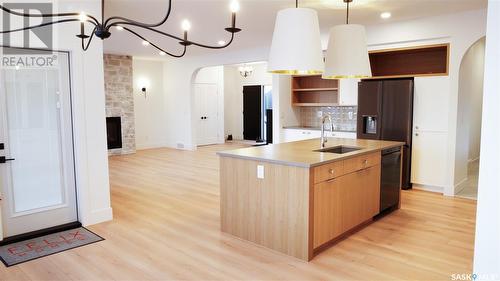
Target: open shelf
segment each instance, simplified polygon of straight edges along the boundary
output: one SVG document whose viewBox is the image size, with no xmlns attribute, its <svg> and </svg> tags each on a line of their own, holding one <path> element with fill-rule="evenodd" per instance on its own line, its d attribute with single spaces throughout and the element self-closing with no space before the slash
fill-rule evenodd
<svg viewBox="0 0 500 281">
<path fill-rule="evenodd" d="M 392 49 L 372 51 L 369 53 L 372 72 L 372 79 L 391 78 L 414 77 L 421 76 L 444 76 L 448 75 L 449 55 L 449 44 L 439 44 L 406 48 Z"/>
<path fill-rule="evenodd" d="M 338 95 L 338 88 L 339 84 L 338 80 L 326 80 L 321 78 L 321 75 L 316 75 L 312 76 L 292 76 L 292 106 L 334 106 L 338 105 L 339 98 Z"/>
<path fill-rule="evenodd" d="M 339 89 L 337 88 L 305 88 L 303 89 L 295 89 L 292 91 L 297 92 L 307 92 L 324 91 L 336 91 Z"/>
<path fill-rule="evenodd" d="M 294 103 L 291 105 L 299 107 L 326 107 L 337 106 L 340 104 L 336 103 Z"/>
</svg>

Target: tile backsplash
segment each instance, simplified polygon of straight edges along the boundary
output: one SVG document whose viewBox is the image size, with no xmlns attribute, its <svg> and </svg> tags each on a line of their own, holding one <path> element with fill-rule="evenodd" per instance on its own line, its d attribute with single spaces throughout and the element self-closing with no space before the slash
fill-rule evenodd
<svg viewBox="0 0 500 281">
<path fill-rule="evenodd" d="M 347 131 L 356 131 L 357 117 L 357 106 L 335 106 L 333 107 L 302 107 L 300 113 L 300 126 L 305 127 L 321 127 L 321 116 L 324 114 L 330 114 L 332 118 L 336 130 Z"/>
</svg>

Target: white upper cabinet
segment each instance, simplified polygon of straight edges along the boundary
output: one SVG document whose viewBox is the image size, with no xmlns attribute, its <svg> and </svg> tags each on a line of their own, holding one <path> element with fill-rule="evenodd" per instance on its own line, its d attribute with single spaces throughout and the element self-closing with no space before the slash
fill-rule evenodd
<svg viewBox="0 0 500 281">
<path fill-rule="evenodd" d="M 450 94 L 450 82 L 448 76 L 440 76 L 438 77 L 416 77 L 415 80 L 414 105 L 414 118 L 413 122 L 414 126 L 414 130 L 440 132 L 446 132 L 448 129 L 448 113 Z"/>
<path fill-rule="evenodd" d="M 359 79 L 340 79 L 339 82 L 339 105 L 347 105 L 351 106 L 353 105 L 357 105 L 358 101 L 358 85 Z"/>
</svg>

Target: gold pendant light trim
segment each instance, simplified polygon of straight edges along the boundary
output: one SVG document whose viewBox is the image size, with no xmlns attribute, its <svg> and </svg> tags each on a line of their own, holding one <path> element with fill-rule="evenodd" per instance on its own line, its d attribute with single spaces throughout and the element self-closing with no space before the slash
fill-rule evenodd
<svg viewBox="0 0 500 281">
<path fill-rule="evenodd" d="M 273 70 L 267 72 L 275 74 L 294 75 L 316 75 L 321 74 L 324 72 L 321 70 Z"/>
<path fill-rule="evenodd" d="M 334 75 L 332 76 L 323 76 L 322 79 L 361 79 L 370 78 L 373 76 L 363 75 Z"/>
</svg>

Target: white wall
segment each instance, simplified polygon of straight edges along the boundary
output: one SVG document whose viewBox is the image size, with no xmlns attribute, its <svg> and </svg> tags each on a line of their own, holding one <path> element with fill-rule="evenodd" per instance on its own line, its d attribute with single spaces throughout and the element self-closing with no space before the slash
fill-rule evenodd
<svg viewBox="0 0 500 281">
<path fill-rule="evenodd" d="M 224 70 L 225 106 L 224 110 L 225 112 L 225 135 L 232 134 L 234 139 L 241 140 L 243 139 L 243 87 L 249 85 L 273 85 L 272 74 L 267 73 L 267 63 L 256 63 L 248 65 L 254 68 L 253 74 L 245 78 L 240 75 L 237 65 L 229 66 L 224 66 Z"/>
<path fill-rule="evenodd" d="M 102 41 L 98 40 L 93 41 L 91 47 L 85 53 L 81 49 L 81 42 L 75 39 L 75 30 L 78 30 L 78 23 L 62 25 L 55 31 L 58 37 L 58 44 L 60 49 L 71 51 L 72 64 L 74 113 L 76 152 L 77 163 L 76 167 L 79 209 L 80 220 L 85 226 L 113 219 L 110 201 L 107 144 L 105 116 L 105 102 Z M 100 17 L 100 1 L 90 1 L 68 2 L 57 1 L 60 11 L 84 11 L 89 14 Z"/>
<path fill-rule="evenodd" d="M 148 60 L 133 58 L 133 90 L 135 118 L 136 145 L 137 149 L 147 149 L 165 146 L 166 142 L 165 131 L 162 127 L 165 112 L 164 105 L 163 61 Z M 146 97 L 140 92 L 144 83 L 147 88 Z"/>
<path fill-rule="evenodd" d="M 481 126 L 484 67 L 485 38 L 484 37 L 472 45 L 465 55 L 460 67 L 459 80 L 458 107 L 457 124 L 455 170 L 455 182 L 456 188 L 455 193 L 460 192 L 460 184 L 466 182 L 468 175 L 468 165 L 469 161 L 479 159 Z"/>
<path fill-rule="evenodd" d="M 500 117 L 500 81 L 499 77 L 500 69 L 500 34 L 498 30 L 500 23 L 500 0 L 489 0 L 488 14 L 487 39 L 486 43 L 484 92 L 483 101 L 483 114 L 480 167 L 476 227 L 474 262 L 474 273 L 479 274 L 486 274 L 476 280 L 500 280 L 500 187 L 500 166 L 497 161 L 500 157 L 500 133 L 498 129 Z"/>
<path fill-rule="evenodd" d="M 90 225 L 112 219 L 112 210 L 110 204 L 110 197 L 107 148 L 106 140 L 104 78 L 103 65 L 103 49 L 101 40 L 94 40 L 87 53 L 81 50 L 81 42 L 74 36 L 79 30 L 79 22 L 62 24 L 54 26 L 55 44 L 54 49 L 70 52 L 72 84 L 73 115 L 75 147 L 75 155 L 79 218 L 84 225 Z M 54 1 L 56 12 L 84 11 L 100 18 L 100 1 L 91 0 L 81 1 Z"/>
<path fill-rule="evenodd" d="M 291 89 L 291 77 L 284 75 L 273 75 L 273 143 L 279 143 L 285 141 L 284 135 L 284 131 L 283 127 L 290 126 L 294 126 L 300 123 L 300 109 L 296 107 L 291 106 L 292 102 Z"/>
</svg>

